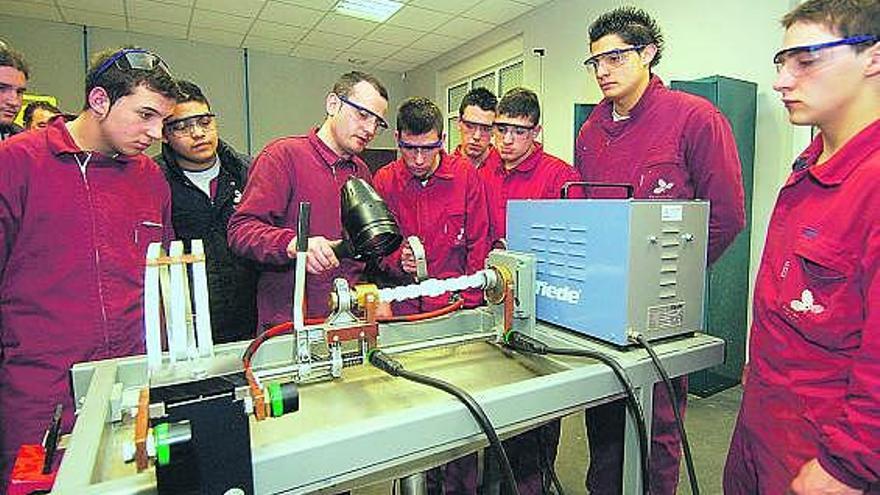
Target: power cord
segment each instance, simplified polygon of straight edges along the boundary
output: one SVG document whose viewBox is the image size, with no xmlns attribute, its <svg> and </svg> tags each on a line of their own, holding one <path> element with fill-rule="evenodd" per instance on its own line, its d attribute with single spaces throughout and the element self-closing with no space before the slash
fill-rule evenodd
<svg viewBox="0 0 880 495">
<path fill-rule="evenodd" d="M 510 331 L 504 337 L 504 341 L 507 345 L 515 350 L 522 352 L 545 355 L 561 355 L 590 358 L 601 362 L 611 368 L 618 380 L 623 386 L 626 392 L 627 405 L 631 413 L 635 415 L 639 438 L 643 494 L 650 494 L 650 458 L 648 454 L 648 438 L 645 417 L 640 403 L 637 399 L 634 388 L 624 370 L 618 362 L 609 356 L 600 352 L 584 349 L 574 349 L 550 347 L 543 343 L 518 331 Z"/>
<path fill-rule="evenodd" d="M 678 407 L 678 401 L 671 381 L 657 354 L 642 333 L 637 333 L 632 338 L 647 351 L 656 369 L 660 375 L 667 390 L 675 417 L 677 426 L 682 440 L 682 444 L 689 481 L 693 495 L 699 495 L 700 493 L 691 451 L 683 420 Z"/>
<path fill-rule="evenodd" d="M 519 495 L 514 474 L 507 455 L 497 434 L 490 421 L 481 407 L 472 397 L 463 390 L 447 382 L 406 370 L 403 365 L 378 349 L 372 349 L 368 355 L 368 359 L 371 364 L 392 376 L 398 377 L 441 390 L 454 396 L 463 403 L 470 412 L 485 434 L 501 465 L 502 474 L 508 489 L 505 493 Z"/>
</svg>

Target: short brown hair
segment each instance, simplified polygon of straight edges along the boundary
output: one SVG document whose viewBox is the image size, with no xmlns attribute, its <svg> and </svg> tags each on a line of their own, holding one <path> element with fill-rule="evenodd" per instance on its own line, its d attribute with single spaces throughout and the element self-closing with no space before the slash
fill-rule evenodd
<svg viewBox="0 0 880 495">
<path fill-rule="evenodd" d="M 356 71 L 352 71 L 341 75 L 332 88 L 332 93 L 346 97 L 350 95 L 354 86 L 360 82 L 365 81 L 372 85 L 380 95 L 387 101 L 389 98 L 387 90 L 375 76 L 364 72 Z"/>
<path fill-rule="evenodd" d="M 782 18 L 781 23 L 786 29 L 799 22 L 813 23 L 823 25 L 838 35 L 844 38 L 860 35 L 869 35 L 880 36 L 880 3 L 876 0 L 810 0 L 798 6 Z M 857 51 L 866 48 L 866 44 L 853 46 Z"/>
</svg>

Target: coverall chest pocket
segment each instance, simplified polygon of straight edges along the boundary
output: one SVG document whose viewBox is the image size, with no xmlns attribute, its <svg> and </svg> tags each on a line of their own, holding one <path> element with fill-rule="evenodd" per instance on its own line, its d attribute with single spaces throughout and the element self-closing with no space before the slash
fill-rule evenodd
<svg viewBox="0 0 880 495">
<path fill-rule="evenodd" d="M 136 249 L 141 255 L 145 254 L 149 244 L 163 241 L 162 235 L 164 226 L 160 219 L 150 219 L 150 217 L 145 215 L 138 216 L 133 229 L 133 238 Z"/>
<path fill-rule="evenodd" d="M 779 296 L 777 306 L 787 320 L 808 340 L 829 349 L 838 349 L 850 347 L 862 326 L 862 304 L 855 278 L 856 263 L 837 243 L 827 240 L 798 238 L 795 242 L 792 256 L 782 265 Z"/>
<path fill-rule="evenodd" d="M 688 197 L 692 195 L 685 192 L 688 187 L 688 175 L 681 159 L 673 155 L 653 157 L 648 164 L 637 169 L 633 178 L 633 183 L 635 187 L 635 198 L 677 198 Z"/>
<path fill-rule="evenodd" d="M 441 226 L 442 230 L 441 235 L 447 245 L 452 249 L 463 248 L 466 244 L 466 215 L 464 211 L 456 210 L 448 210 L 445 215 Z"/>
</svg>

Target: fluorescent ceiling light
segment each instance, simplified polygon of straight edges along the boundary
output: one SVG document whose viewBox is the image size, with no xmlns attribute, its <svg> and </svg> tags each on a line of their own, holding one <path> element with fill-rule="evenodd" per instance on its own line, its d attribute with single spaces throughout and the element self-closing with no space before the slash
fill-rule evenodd
<svg viewBox="0 0 880 495">
<path fill-rule="evenodd" d="M 338 13 L 349 16 L 376 22 L 384 22 L 399 10 L 404 5 L 401 2 L 389 0 L 340 0 L 335 9 Z"/>
</svg>

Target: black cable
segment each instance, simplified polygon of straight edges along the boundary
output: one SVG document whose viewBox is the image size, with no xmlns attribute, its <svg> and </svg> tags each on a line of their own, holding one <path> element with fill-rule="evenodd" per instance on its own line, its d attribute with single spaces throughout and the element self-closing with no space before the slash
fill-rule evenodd
<svg viewBox="0 0 880 495">
<path fill-rule="evenodd" d="M 561 482 L 556 472 L 554 464 L 548 456 L 548 452 L 547 445 L 544 438 L 545 428 L 541 427 L 538 433 L 539 447 L 541 458 L 550 478 L 550 482 L 555 488 L 558 495 L 565 495 Z M 542 486 L 545 493 L 550 493 L 548 483 L 544 480 L 543 466 L 542 469 Z"/>
<path fill-rule="evenodd" d="M 506 334 L 504 340 L 507 345 L 518 351 L 537 354 L 548 354 L 590 358 L 601 362 L 611 369 L 625 389 L 627 406 L 635 417 L 639 438 L 643 494 L 650 494 L 650 458 L 648 454 L 648 437 L 645 417 L 640 403 L 636 397 L 635 390 L 622 366 L 615 360 L 609 356 L 600 352 L 584 349 L 553 348 L 539 341 L 517 331 L 511 331 Z"/>
<path fill-rule="evenodd" d="M 691 488 L 693 495 L 699 495 L 700 493 L 691 451 L 683 420 L 678 407 L 678 401 L 671 381 L 657 354 L 642 334 L 636 334 L 635 339 L 649 354 L 654 365 L 661 377 L 664 383 L 668 393 L 674 413 L 677 427 L 680 433 L 687 471 Z"/>
<path fill-rule="evenodd" d="M 481 407 L 467 392 L 445 381 L 406 370 L 401 363 L 388 356 L 378 349 L 373 349 L 368 356 L 369 362 L 374 366 L 393 376 L 398 376 L 405 379 L 441 390 L 452 395 L 461 401 L 470 412 L 485 434 L 491 447 L 495 451 L 501 465 L 503 476 L 509 490 L 505 492 L 514 495 L 519 495 L 514 474 L 507 455 L 499 438 L 490 421 Z"/>
</svg>

